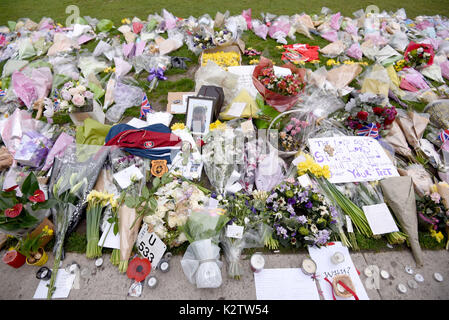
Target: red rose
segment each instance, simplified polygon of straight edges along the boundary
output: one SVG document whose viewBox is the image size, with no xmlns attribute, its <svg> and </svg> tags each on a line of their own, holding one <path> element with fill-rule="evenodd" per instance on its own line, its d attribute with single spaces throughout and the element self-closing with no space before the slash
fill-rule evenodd
<svg viewBox="0 0 449 320">
<path fill-rule="evenodd" d="M 363 128 L 363 125 L 359 123 L 357 125 L 357 129 L 359 129 Z"/>
<path fill-rule="evenodd" d="M 360 120 L 365 121 L 367 120 L 368 116 L 368 112 L 364 111 L 359 111 L 357 114 L 357 116 Z"/>
<path fill-rule="evenodd" d="M 5 216 L 10 218 L 14 218 L 18 216 L 21 212 L 23 208 L 23 205 L 19 203 L 20 204 L 18 204 L 11 208 L 6 209 L 5 212 Z"/>
<path fill-rule="evenodd" d="M 376 124 L 377 128 L 380 128 L 381 126 L 381 125 L 378 121 Z"/>
<path fill-rule="evenodd" d="M 379 115 L 381 115 L 383 113 L 384 109 L 385 108 L 379 107 L 374 107 L 373 110 L 374 114 Z"/>
<path fill-rule="evenodd" d="M 43 191 L 38 189 L 34 193 L 32 197 L 31 195 L 28 199 L 33 202 L 38 202 L 36 203 L 44 202 L 45 200 L 45 196 Z"/>
<path fill-rule="evenodd" d="M 4 192 L 10 192 L 17 188 L 19 186 L 17 185 L 14 186 L 4 190 Z"/>
<path fill-rule="evenodd" d="M 384 120 L 384 126 L 390 125 L 390 124 L 394 122 L 395 119 L 394 118 L 392 119 L 388 119 L 388 118 Z"/>
</svg>

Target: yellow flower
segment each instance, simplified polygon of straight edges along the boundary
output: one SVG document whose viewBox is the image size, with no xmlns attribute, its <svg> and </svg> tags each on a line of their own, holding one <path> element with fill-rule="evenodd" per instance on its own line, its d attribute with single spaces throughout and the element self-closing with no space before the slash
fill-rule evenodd
<svg viewBox="0 0 449 320">
<path fill-rule="evenodd" d="M 320 63 L 320 60 L 312 60 L 308 62 L 315 64 Z"/>
<path fill-rule="evenodd" d="M 185 129 L 185 124 L 183 123 L 176 123 L 172 125 L 171 128 L 172 131 L 177 130 L 181 130 Z"/>
<path fill-rule="evenodd" d="M 436 184 L 433 184 L 430 188 L 431 193 L 438 193 L 438 190 Z"/>
<path fill-rule="evenodd" d="M 277 49 L 282 50 L 285 48 L 282 46 L 276 46 Z"/>
<path fill-rule="evenodd" d="M 231 66 L 236 66 L 240 65 L 240 54 L 236 52 L 227 52 L 219 51 L 221 52 L 209 53 L 203 53 L 202 60 L 202 66 L 205 66 L 210 59 L 218 65 L 224 68 Z"/>
<path fill-rule="evenodd" d="M 314 160 L 310 155 L 306 154 L 304 155 L 306 159 L 306 160 L 302 162 L 298 163 L 297 168 L 298 175 L 303 175 L 307 173 L 310 173 L 317 177 L 323 177 L 327 179 L 330 178 L 331 173 L 330 172 L 329 166 L 325 165 L 322 167 L 317 163 Z"/>
<path fill-rule="evenodd" d="M 437 233 L 434 229 L 430 228 L 430 232 L 432 237 L 435 238 L 438 242 L 439 243 L 444 239 L 444 235 L 441 232 L 441 231 Z"/>
<path fill-rule="evenodd" d="M 226 128 L 226 124 L 221 122 L 218 120 L 214 121 L 216 122 L 210 124 L 209 129 L 211 131 L 215 130 L 216 129 L 224 129 Z"/>
<path fill-rule="evenodd" d="M 259 60 L 257 59 L 253 59 L 249 61 L 249 64 L 252 64 L 250 65 L 254 64 L 258 64 L 259 62 Z"/>
<path fill-rule="evenodd" d="M 341 63 L 337 61 L 334 60 L 334 59 L 330 59 L 326 61 L 326 64 L 327 66 L 338 65 Z"/>
<path fill-rule="evenodd" d="M 121 23 L 124 24 L 129 24 L 132 22 L 127 18 L 125 18 L 121 20 Z"/>
</svg>

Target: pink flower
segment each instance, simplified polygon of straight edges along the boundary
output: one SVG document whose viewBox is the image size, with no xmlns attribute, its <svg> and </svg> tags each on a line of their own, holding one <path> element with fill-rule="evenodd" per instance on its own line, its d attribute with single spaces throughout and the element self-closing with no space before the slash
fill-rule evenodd
<svg viewBox="0 0 449 320">
<path fill-rule="evenodd" d="M 72 103 L 77 106 L 83 106 L 85 102 L 85 98 L 81 95 L 80 94 L 76 94 L 72 99 Z"/>
<path fill-rule="evenodd" d="M 288 131 L 292 130 L 293 126 L 294 125 L 289 124 L 288 126 L 287 124 L 286 130 Z"/>
<path fill-rule="evenodd" d="M 438 194 L 440 193 L 434 192 L 430 195 L 431 200 L 436 203 L 438 204 L 440 202 L 441 196 Z"/>
<path fill-rule="evenodd" d="M 91 91 L 86 91 L 85 90 L 84 95 L 85 98 L 91 100 L 89 99 L 93 99 L 94 95 Z"/>
<path fill-rule="evenodd" d="M 297 134 L 297 131 L 296 130 L 292 130 L 291 132 L 291 136 L 292 134 L 293 136 Z"/>
<path fill-rule="evenodd" d="M 69 90 L 63 90 L 65 89 L 61 90 L 61 97 L 65 100 L 70 101 L 72 99 L 72 95 L 67 91 Z"/>
</svg>

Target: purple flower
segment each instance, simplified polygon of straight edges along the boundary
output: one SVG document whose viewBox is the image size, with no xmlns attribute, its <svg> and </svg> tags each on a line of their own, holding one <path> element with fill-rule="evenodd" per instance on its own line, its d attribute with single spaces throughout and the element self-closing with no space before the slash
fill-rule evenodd
<svg viewBox="0 0 449 320">
<path fill-rule="evenodd" d="M 277 235 L 282 236 L 285 240 L 287 237 L 287 230 L 281 226 L 277 226 L 276 229 Z"/>
<path fill-rule="evenodd" d="M 330 234 L 328 230 L 324 229 L 325 230 L 320 230 L 317 235 L 314 242 L 315 242 L 316 245 L 322 245 L 326 244 L 329 239 Z"/>
<path fill-rule="evenodd" d="M 308 201 L 305 206 L 305 207 L 309 209 L 313 207 L 313 206 L 312 202 Z"/>
<path fill-rule="evenodd" d="M 289 205 L 293 205 L 296 204 L 296 200 L 293 196 L 293 198 L 289 198 L 287 201 L 287 202 Z"/>
<path fill-rule="evenodd" d="M 287 206 L 287 210 L 291 215 L 295 215 L 295 211 L 293 207 L 291 206 L 293 205 L 288 204 Z"/>
<path fill-rule="evenodd" d="M 307 218 L 303 215 L 299 216 L 297 216 L 296 219 L 299 223 L 303 224 L 307 223 Z"/>
</svg>

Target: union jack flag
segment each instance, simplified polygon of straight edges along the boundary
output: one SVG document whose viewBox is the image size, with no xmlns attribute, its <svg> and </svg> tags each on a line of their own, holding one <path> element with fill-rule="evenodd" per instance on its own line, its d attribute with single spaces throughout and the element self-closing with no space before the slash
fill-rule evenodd
<svg viewBox="0 0 449 320">
<path fill-rule="evenodd" d="M 379 139 L 379 131 L 376 125 L 377 124 L 372 123 L 368 125 L 363 127 L 357 131 L 357 135 L 360 136 L 366 136 L 371 137 L 377 139 Z"/>
<path fill-rule="evenodd" d="M 54 90 L 53 99 L 53 104 L 55 109 L 57 110 L 59 106 L 59 102 L 58 97 L 59 93 L 58 89 L 56 89 Z"/>
<path fill-rule="evenodd" d="M 445 141 L 449 140 L 449 129 L 445 129 L 447 130 L 442 130 L 439 135 L 438 137 L 440 141 L 441 140 L 444 144 Z"/>
<path fill-rule="evenodd" d="M 1 89 L 0 90 L 0 97 L 2 97 L 6 95 L 6 91 Z"/>
<path fill-rule="evenodd" d="M 152 113 L 153 111 L 153 110 L 149 102 L 146 94 L 143 95 L 141 106 L 140 119 L 145 119 L 147 113 Z"/>
</svg>

